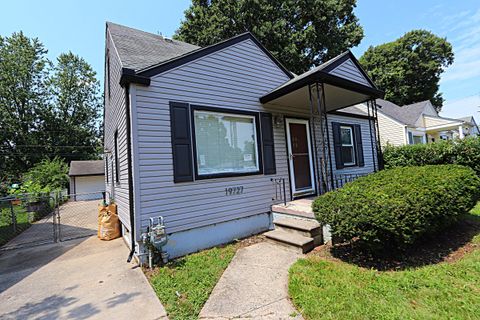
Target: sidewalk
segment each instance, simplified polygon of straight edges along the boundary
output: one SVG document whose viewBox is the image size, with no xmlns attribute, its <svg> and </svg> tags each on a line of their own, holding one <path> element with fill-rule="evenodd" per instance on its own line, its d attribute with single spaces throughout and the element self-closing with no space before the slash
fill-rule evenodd
<svg viewBox="0 0 480 320">
<path fill-rule="evenodd" d="M 239 250 L 217 284 L 208 300 L 200 313 L 200 319 L 291 319 L 302 319 L 291 303 L 288 297 L 288 269 L 301 255 L 277 245 L 263 242 Z"/>
</svg>

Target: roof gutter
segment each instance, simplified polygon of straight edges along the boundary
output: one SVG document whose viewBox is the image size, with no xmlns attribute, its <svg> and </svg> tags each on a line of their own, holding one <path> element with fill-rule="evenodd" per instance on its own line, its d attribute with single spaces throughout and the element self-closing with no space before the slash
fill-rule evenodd
<svg viewBox="0 0 480 320">
<path fill-rule="evenodd" d="M 129 83 L 134 83 L 142 85 L 149 86 L 150 84 L 150 78 L 148 77 L 138 75 L 133 69 L 126 68 L 122 68 L 122 70 L 120 80 L 120 85 L 123 87 L 127 88 Z"/>
</svg>

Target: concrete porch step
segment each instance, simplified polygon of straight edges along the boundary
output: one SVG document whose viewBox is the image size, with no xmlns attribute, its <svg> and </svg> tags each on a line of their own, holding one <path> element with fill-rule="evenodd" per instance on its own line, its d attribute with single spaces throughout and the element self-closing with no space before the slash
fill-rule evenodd
<svg viewBox="0 0 480 320">
<path fill-rule="evenodd" d="M 296 249 L 302 253 L 306 253 L 310 251 L 314 248 L 314 239 L 309 237 L 304 236 L 299 234 L 288 232 L 280 230 L 273 230 L 265 233 L 266 238 L 272 240 L 277 243 L 289 247 Z"/>
<path fill-rule="evenodd" d="M 277 219 L 273 222 L 277 228 L 277 226 L 283 229 L 291 229 L 302 232 L 311 237 L 315 236 L 321 233 L 322 229 L 321 225 L 317 221 L 313 220 L 300 219 L 290 218 L 281 218 Z"/>
</svg>

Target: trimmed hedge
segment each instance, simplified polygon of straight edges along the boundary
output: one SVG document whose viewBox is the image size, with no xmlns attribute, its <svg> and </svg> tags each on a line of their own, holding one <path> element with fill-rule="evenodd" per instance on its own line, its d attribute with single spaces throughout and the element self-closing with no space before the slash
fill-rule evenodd
<svg viewBox="0 0 480 320">
<path fill-rule="evenodd" d="M 404 167 L 380 171 L 348 183 L 342 188 L 325 194 L 317 198 L 313 204 L 313 210 L 318 221 L 322 224 L 329 224 L 334 237 L 347 240 L 357 239 L 366 247 L 374 250 L 378 249 L 403 248 L 413 244 L 420 236 L 438 231 L 452 222 L 458 217 L 473 208 L 480 196 L 480 179 L 471 168 L 457 165 L 430 165 L 421 167 Z"/>
<path fill-rule="evenodd" d="M 457 164 L 471 167 L 480 177 L 480 137 L 468 137 L 461 140 L 438 141 L 434 143 L 411 145 L 397 147 L 389 145 L 385 147 L 383 152 L 385 165 L 385 168 L 390 168 L 406 166 L 417 166 L 439 164 Z"/>
</svg>

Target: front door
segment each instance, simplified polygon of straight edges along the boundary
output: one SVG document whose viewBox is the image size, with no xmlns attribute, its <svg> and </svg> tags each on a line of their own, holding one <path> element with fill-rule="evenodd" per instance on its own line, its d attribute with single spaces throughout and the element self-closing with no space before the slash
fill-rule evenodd
<svg viewBox="0 0 480 320">
<path fill-rule="evenodd" d="M 293 197 L 298 196 L 312 194 L 315 190 L 314 182 L 313 163 L 311 148 L 309 123 L 308 120 L 287 118 L 286 124 L 290 173 L 290 178 Z"/>
</svg>

